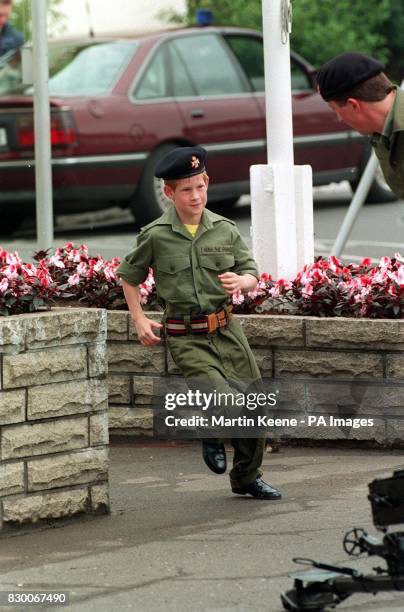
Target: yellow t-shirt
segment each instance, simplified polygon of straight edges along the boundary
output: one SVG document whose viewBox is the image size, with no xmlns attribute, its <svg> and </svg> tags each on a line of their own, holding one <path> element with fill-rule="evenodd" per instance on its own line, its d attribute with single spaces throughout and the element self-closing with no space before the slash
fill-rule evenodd
<svg viewBox="0 0 404 612">
<path fill-rule="evenodd" d="M 184 224 L 186 228 L 190 233 L 193 237 L 195 236 L 199 226 L 199 224 L 195 225 L 188 224 Z"/>
</svg>

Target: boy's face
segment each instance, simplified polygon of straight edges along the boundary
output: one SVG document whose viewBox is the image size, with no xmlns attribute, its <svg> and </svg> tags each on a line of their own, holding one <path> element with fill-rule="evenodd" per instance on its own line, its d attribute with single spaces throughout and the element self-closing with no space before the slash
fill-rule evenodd
<svg viewBox="0 0 404 612">
<path fill-rule="evenodd" d="M 164 186 L 164 191 L 166 196 L 173 201 L 179 218 L 183 223 L 192 224 L 199 224 L 202 214 L 207 202 L 207 190 L 209 181 L 208 176 L 202 173 L 184 179 L 180 179 L 176 181 L 175 189 L 166 184 Z"/>
</svg>

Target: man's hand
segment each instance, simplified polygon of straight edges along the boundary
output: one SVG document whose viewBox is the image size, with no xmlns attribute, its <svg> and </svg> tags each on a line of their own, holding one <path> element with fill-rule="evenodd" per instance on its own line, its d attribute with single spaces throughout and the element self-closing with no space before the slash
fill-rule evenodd
<svg viewBox="0 0 404 612">
<path fill-rule="evenodd" d="M 139 340 L 142 345 L 148 346 L 152 346 L 161 343 L 161 338 L 155 335 L 153 331 L 155 329 L 159 329 L 164 328 L 162 324 L 154 321 L 144 316 L 142 316 L 135 319 L 134 324 L 136 329 Z"/>
<path fill-rule="evenodd" d="M 232 295 L 236 291 L 246 292 L 250 291 L 256 287 L 258 281 L 252 274 L 239 275 L 235 273 L 231 272 L 225 272 L 225 273 L 217 275 L 225 291 L 228 295 Z"/>
</svg>

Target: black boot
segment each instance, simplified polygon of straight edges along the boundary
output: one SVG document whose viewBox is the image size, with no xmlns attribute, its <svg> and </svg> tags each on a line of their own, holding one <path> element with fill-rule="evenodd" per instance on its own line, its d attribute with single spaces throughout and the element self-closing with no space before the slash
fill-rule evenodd
<svg viewBox="0 0 404 612">
<path fill-rule="evenodd" d="M 205 462 L 209 469 L 218 474 L 222 474 L 225 473 L 227 466 L 225 446 L 221 443 L 212 442 L 204 440 L 202 442 L 202 450 L 203 458 Z"/>
</svg>

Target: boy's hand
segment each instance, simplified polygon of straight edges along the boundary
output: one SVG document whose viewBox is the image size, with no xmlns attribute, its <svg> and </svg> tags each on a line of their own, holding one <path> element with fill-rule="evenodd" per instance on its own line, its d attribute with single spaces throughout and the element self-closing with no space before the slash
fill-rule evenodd
<svg viewBox="0 0 404 612">
<path fill-rule="evenodd" d="M 219 274 L 218 277 L 224 289 L 228 295 L 232 295 L 235 291 L 242 291 L 248 290 L 245 276 L 241 276 L 235 273 L 231 272 L 224 272 L 226 273 Z"/>
<path fill-rule="evenodd" d="M 164 326 L 162 324 L 154 321 L 144 316 L 136 319 L 134 323 L 139 340 L 142 345 L 149 346 L 155 345 L 161 343 L 161 338 L 154 334 L 153 329 L 160 329 Z"/>
</svg>

